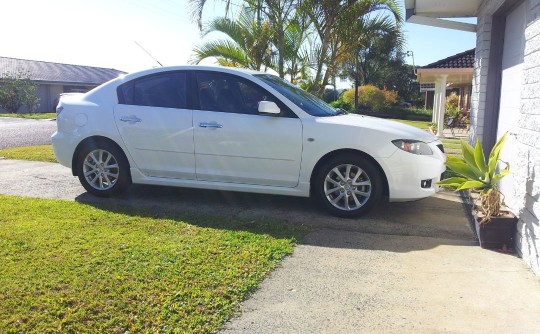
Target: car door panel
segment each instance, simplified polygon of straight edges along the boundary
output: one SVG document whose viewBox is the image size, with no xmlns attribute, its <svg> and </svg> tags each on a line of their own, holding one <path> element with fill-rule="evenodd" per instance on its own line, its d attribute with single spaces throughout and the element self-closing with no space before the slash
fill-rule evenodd
<svg viewBox="0 0 540 334">
<path fill-rule="evenodd" d="M 295 187 L 298 183 L 302 145 L 302 125 L 300 120 L 296 118 L 286 118 L 256 115 L 251 115 L 198 110 L 194 112 L 194 126 L 197 180 L 231 182 L 290 187 Z M 213 123 L 212 127 L 206 126 Z"/>
<path fill-rule="evenodd" d="M 195 163 L 192 120 L 192 110 L 128 105 L 117 105 L 115 109 L 115 120 L 124 143 L 135 163 L 142 173 L 149 176 L 195 179 Z M 141 121 L 129 121 L 134 118 Z"/>
</svg>

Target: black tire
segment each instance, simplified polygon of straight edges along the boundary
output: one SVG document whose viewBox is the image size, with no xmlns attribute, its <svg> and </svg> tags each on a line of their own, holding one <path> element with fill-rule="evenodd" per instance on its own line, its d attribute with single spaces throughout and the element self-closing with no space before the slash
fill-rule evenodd
<svg viewBox="0 0 540 334">
<path fill-rule="evenodd" d="M 363 215 L 367 213 L 376 206 L 381 199 L 383 194 L 383 181 L 382 176 L 379 170 L 372 161 L 359 155 L 349 154 L 344 154 L 333 158 L 322 165 L 319 169 L 314 179 L 313 189 L 314 189 L 313 195 L 318 202 L 331 214 L 339 217 L 350 218 L 355 218 Z"/>
<path fill-rule="evenodd" d="M 116 146 L 106 142 L 96 142 L 84 146 L 80 151 L 77 159 L 76 172 L 81 183 L 88 192 L 100 197 L 109 197 L 120 193 L 126 190 L 131 183 L 131 178 L 127 159 L 121 149 Z"/>
</svg>

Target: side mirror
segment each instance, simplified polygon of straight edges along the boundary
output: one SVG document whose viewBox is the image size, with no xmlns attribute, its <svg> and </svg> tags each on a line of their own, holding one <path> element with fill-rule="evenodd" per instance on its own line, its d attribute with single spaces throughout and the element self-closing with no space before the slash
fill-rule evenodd
<svg viewBox="0 0 540 334">
<path fill-rule="evenodd" d="M 280 114 L 281 110 L 280 109 L 277 105 L 276 103 L 269 101 L 260 101 L 258 105 L 258 112 L 260 113 L 276 115 Z"/>
</svg>

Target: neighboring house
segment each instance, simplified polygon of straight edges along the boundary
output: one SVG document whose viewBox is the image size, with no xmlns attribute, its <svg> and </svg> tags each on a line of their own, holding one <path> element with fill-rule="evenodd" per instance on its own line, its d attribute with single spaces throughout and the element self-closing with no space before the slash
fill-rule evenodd
<svg viewBox="0 0 540 334">
<path fill-rule="evenodd" d="M 436 106 L 435 97 L 440 93 L 444 91 L 443 99 L 452 93 L 456 93 L 459 97 L 459 109 L 470 110 L 470 99 L 472 88 L 472 82 L 475 54 L 475 49 L 471 49 L 422 67 L 418 68 L 417 73 L 417 78 L 420 84 L 421 92 L 425 92 L 425 109 L 432 109 Z M 434 112 L 434 117 L 438 114 Z M 434 118 L 432 122 L 437 122 Z"/>
<path fill-rule="evenodd" d="M 36 95 L 40 100 L 37 112 L 53 112 L 60 94 L 74 92 L 86 92 L 99 85 L 126 73 L 113 69 L 56 63 L 3 57 L 0 57 L 0 78 L 5 73 L 10 73 L 15 74 L 19 72 L 28 73 L 31 80 L 37 84 Z"/>
<path fill-rule="evenodd" d="M 512 172 L 510 176 L 502 180 L 501 187 L 507 205 L 519 218 L 516 246 L 518 253 L 532 268 L 540 276 L 540 229 L 539 225 L 540 211 L 540 16 L 540 0 L 463 0 L 443 1 L 421 0 L 405 0 L 408 22 L 475 32 L 477 37 L 471 106 L 471 128 L 470 139 L 479 138 L 485 146 L 486 150 L 490 150 L 498 138 L 508 131 L 510 135 L 501 159 L 510 163 Z M 477 17 L 477 24 L 454 22 L 442 19 L 451 17 Z"/>
</svg>

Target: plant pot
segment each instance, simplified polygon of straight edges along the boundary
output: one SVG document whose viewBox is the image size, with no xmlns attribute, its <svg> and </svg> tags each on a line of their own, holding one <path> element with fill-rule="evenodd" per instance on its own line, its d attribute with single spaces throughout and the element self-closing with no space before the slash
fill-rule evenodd
<svg viewBox="0 0 540 334">
<path fill-rule="evenodd" d="M 518 219 L 512 214 L 508 212 L 501 216 L 493 217 L 486 223 L 480 224 L 478 215 L 474 214 L 476 231 L 481 247 L 487 249 L 509 250 L 514 248 L 514 242 Z"/>
</svg>

